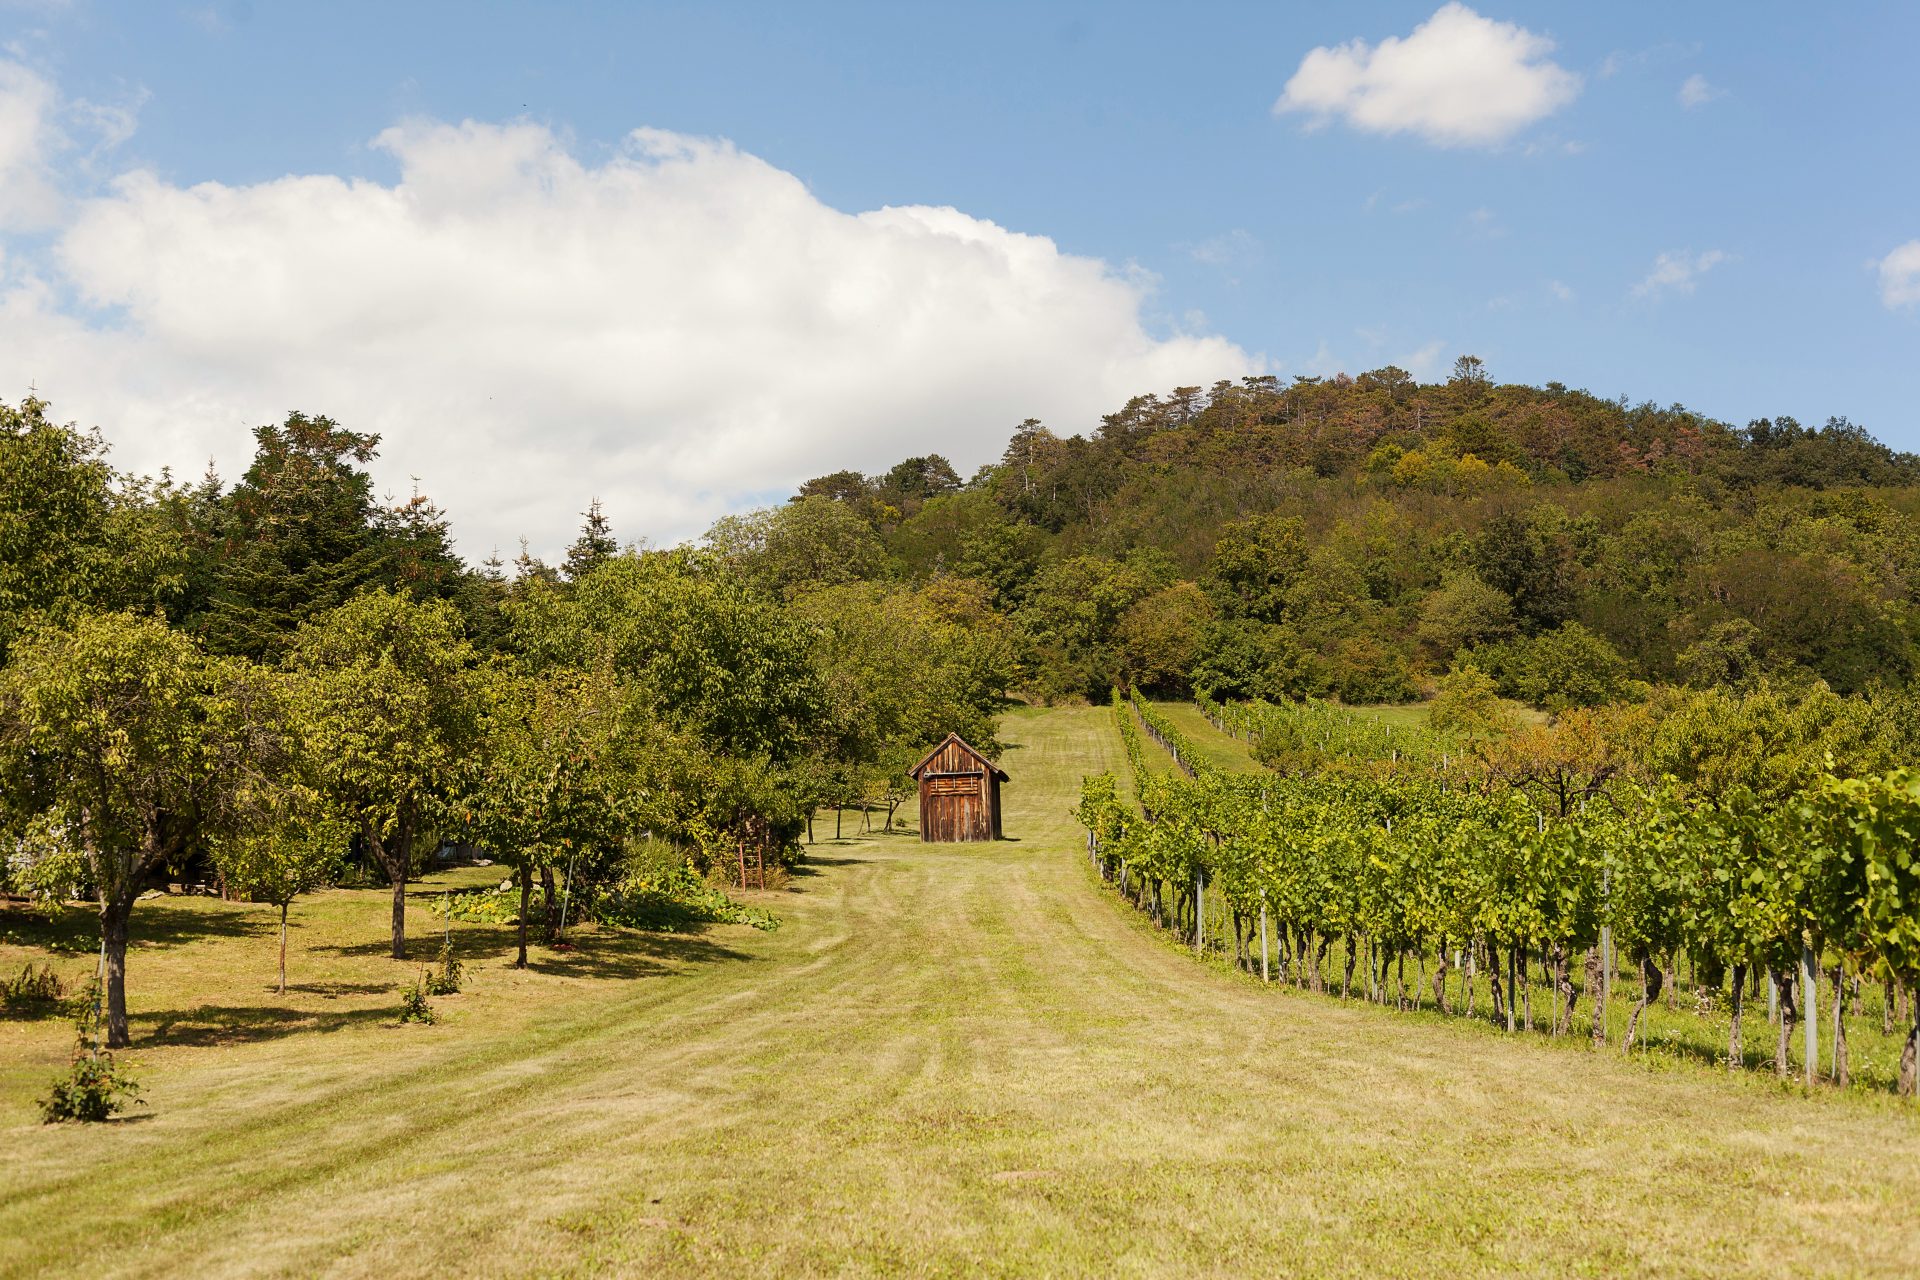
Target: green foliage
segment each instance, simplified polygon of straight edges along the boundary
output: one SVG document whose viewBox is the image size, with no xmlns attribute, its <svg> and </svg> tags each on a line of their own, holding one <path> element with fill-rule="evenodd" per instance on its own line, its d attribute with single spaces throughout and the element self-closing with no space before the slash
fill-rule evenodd
<svg viewBox="0 0 1920 1280">
<path fill-rule="evenodd" d="M 73 823 L 57 805 L 28 818 L 0 870 L 0 880 L 22 895 L 44 905 L 57 905 L 79 898 L 91 886 L 86 855 L 79 842 Z"/>
<path fill-rule="evenodd" d="M 1441 680 L 1429 709 L 1429 723 L 1436 730 L 1471 739 L 1497 735 L 1510 727 L 1512 721 L 1501 701 L 1494 681 L 1475 666 L 1468 664 L 1454 670 Z"/>
<path fill-rule="evenodd" d="M 233 489 L 202 504 L 198 535 L 203 545 L 198 596 L 189 609 L 188 625 L 212 651 L 277 661 L 293 646 L 297 632 L 369 588 L 382 587 L 421 600 L 461 596 L 468 576 L 450 547 L 444 514 L 418 492 L 391 509 L 378 505 L 365 465 L 375 457 L 380 437 L 348 430 L 328 418 L 295 412 L 283 424 L 257 427 L 254 461 Z"/>
<path fill-rule="evenodd" d="M 1574 993 L 1567 966 L 1609 930 L 1617 947 L 1644 967 L 1649 984 L 1628 1026 L 1629 1045 L 1657 985 L 1657 961 L 1682 951 L 1724 972 L 1788 971 L 1805 946 L 1834 957 L 1838 972 L 1912 978 L 1920 961 L 1919 776 L 1909 769 L 1850 779 L 1815 777 L 1790 795 L 1763 798 L 1742 786 L 1711 797 L 1668 780 L 1648 786 L 1615 779 L 1595 743 L 1596 717 L 1571 712 L 1558 744 L 1515 744 L 1488 760 L 1482 788 L 1449 785 L 1446 773 L 1422 768 L 1304 769 L 1290 776 L 1221 775 L 1154 707 L 1116 702 L 1145 820 L 1125 814 L 1104 774 L 1085 779 L 1076 812 L 1104 875 L 1122 867 L 1156 915 L 1163 884 L 1182 902 L 1199 887 L 1224 898 L 1237 920 L 1261 911 L 1277 914 L 1281 939 L 1342 938 L 1347 957 L 1366 952 L 1368 994 L 1385 1000 L 1387 958 L 1435 956 L 1444 968 L 1448 949 L 1483 948 L 1496 969 L 1501 952 L 1550 960 L 1562 998 Z M 1334 708 L 1234 708 L 1202 703 L 1214 722 L 1279 743 L 1317 737 L 1324 756 L 1338 722 Z M 1129 710 L 1187 776 L 1158 774 L 1147 768 Z M 1920 1088 L 1915 1031 L 1901 1064 L 1900 1091 Z M 1584 796 L 1568 792 L 1582 769 L 1593 782 Z M 1557 1032 L 1571 1024 L 1557 1000 L 1550 1017 Z M 1552 808 L 1534 808 L 1534 797 L 1559 799 Z"/>
<path fill-rule="evenodd" d="M 444 893 L 430 901 L 430 910 L 448 920 L 496 925 L 517 923 L 519 916 L 519 892 L 511 878 L 491 887 L 483 887 Z"/>
<path fill-rule="evenodd" d="M 29 960 L 18 975 L 0 982 L 0 1010 L 13 1017 L 34 1018 L 58 1012 L 62 1006 L 66 995 L 64 985 L 48 963 L 37 967 Z"/>
<path fill-rule="evenodd" d="M 413 984 L 401 989 L 401 1009 L 398 1020 L 401 1025 L 412 1023 L 432 1025 L 439 1021 L 439 1016 L 429 1000 L 434 980 L 430 971 L 422 969 L 420 978 Z"/>
<path fill-rule="evenodd" d="M 1625 662 L 1611 644 L 1578 622 L 1568 622 L 1552 631 L 1471 650 L 1469 661 L 1493 677 L 1502 693 L 1555 711 L 1575 707 L 1592 707 L 1623 698 L 1633 692 Z"/>
<path fill-rule="evenodd" d="M 241 705 L 232 695 L 233 670 L 201 653 L 193 641 L 155 617 L 103 613 L 78 617 L 70 628 L 36 630 L 20 642 L 0 675 L 0 799 L 15 826 L 77 846 L 98 902 L 108 960 L 109 1038 L 115 1048 L 126 1043 L 124 962 L 131 905 L 152 868 L 182 856 L 196 835 L 220 810 L 249 744 Z"/>
<path fill-rule="evenodd" d="M 106 462 L 106 447 L 100 436 L 50 422 L 46 402 L 29 397 L 14 408 L 0 402 L 0 663 L 14 643 L 37 623 L 69 624 L 82 612 L 98 609 L 148 608 L 173 598 L 183 579 L 186 549 L 169 528 L 166 509 L 173 493 L 120 476 Z"/>
<path fill-rule="evenodd" d="M 476 655 L 463 637 L 458 613 L 446 602 L 419 603 L 406 596 L 379 589 L 359 596 L 300 630 L 289 660 L 296 675 L 292 691 L 313 787 L 325 809 L 349 823 L 396 887 L 393 954 L 404 956 L 403 884 L 411 869 L 415 842 L 443 812 L 460 784 L 461 770 L 482 735 L 480 684 L 471 667 Z"/>
<path fill-rule="evenodd" d="M 84 1050 L 77 1051 L 66 1075 L 55 1080 L 49 1093 L 40 1103 L 43 1123 L 80 1122 L 101 1122 L 126 1109 L 129 1104 L 139 1102 L 139 1085 L 110 1052 L 92 1053 Z"/>
<path fill-rule="evenodd" d="M 635 875 L 606 890 L 596 892 L 582 903 L 582 914 L 601 923 L 617 927 L 673 933 L 710 923 L 743 924 L 765 932 L 779 928 L 778 918 L 764 909 L 740 903 L 684 865 L 677 872 L 664 875 Z"/>
<path fill-rule="evenodd" d="M 1224 527 L 1216 546 L 1206 585 L 1226 616 L 1277 624 L 1286 617 L 1288 593 L 1306 566 L 1308 547 L 1302 520 L 1275 514 L 1237 521 Z"/>
<path fill-rule="evenodd" d="M 629 554 L 612 558 L 565 593 L 553 588 L 532 589 L 510 609 L 517 643 L 535 671 L 557 666 L 606 670 L 631 685 L 639 701 L 658 717 L 722 750 L 741 754 L 766 753 L 782 761 L 800 753 L 821 711 L 821 691 L 809 657 L 809 636 L 795 620 L 710 554 L 678 551 Z"/>
<path fill-rule="evenodd" d="M 885 549 L 871 525 L 850 507 L 827 496 L 803 495 L 783 507 L 723 518 L 707 533 L 707 541 L 739 576 L 772 592 L 785 593 L 858 581 L 879 575 L 885 563 Z"/>
<path fill-rule="evenodd" d="M 460 993 L 464 975 L 464 965 L 453 953 L 451 931 L 444 935 L 438 962 L 438 968 L 429 975 L 427 985 L 429 995 L 451 995 Z"/>
</svg>

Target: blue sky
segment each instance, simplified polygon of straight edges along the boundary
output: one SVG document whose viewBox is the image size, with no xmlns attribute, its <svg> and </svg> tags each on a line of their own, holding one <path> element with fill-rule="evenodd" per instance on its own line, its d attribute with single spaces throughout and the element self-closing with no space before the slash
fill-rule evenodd
<svg viewBox="0 0 1920 1280">
<path fill-rule="evenodd" d="M 9 399 L 33 376 L 60 408 L 98 422 L 129 462 L 236 460 L 235 429 L 299 406 L 367 421 L 387 434 L 390 459 L 449 500 L 470 544 L 526 533 L 550 545 L 596 486 L 627 500 L 629 535 L 670 538 L 819 469 L 882 465 L 953 437 L 957 462 L 976 465 L 1030 411 L 1062 431 L 1087 430 L 1125 395 L 1255 367 L 1288 375 L 1401 364 L 1434 378 L 1461 352 L 1480 354 L 1498 377 L 1685 404 L 1723 418 L 1847 415 L 1898 446 L 1920 449 L 1920 247 L 1920 165 L 1919 8 L 1909 5 L 1377 5 L 571 6 L 0 3 L 0 53 L 38 91 L 37 204 L 0 225 L 0 297 L 62 338 L 11 344 L 31 369 L 0 368 Z M 533 295 L 571 332 L 542 358 L 543 324 L 516 328 L 513 382 L 464 399 L 441 387 L 504 371 L 497 357 L 459 364 L 463 315 L 495 326 Z M 381 241 L 383 194 L 427 189 L 439 176 L 443 198 L 532 211 L 461 238 L 437 223 L 402 243 Z M 578 306 L 540 282 L 559 268 L 538 256 L 574 225 L 589 226 L 568 263 L 630 233 L 658 250 L 606 268 L 637 312 L 673 318 L 650 331 L 584 273 Z M 276 281 L 276 309 L 248 296 L 259 263 L 204 284 L 195 265 L 237 243 L 294 260 L 367 221 L 319 264 Z M 461 279 L 524 275 L 436 313 L 415 295 L 390 292 L 395 267 L 441 251 Z M 890 207 L 952 208 L 961 221 L 915 220 L 928 253 L 842 238 L 839 216 Z M 551 163 L 606 177 L 635 164 L 697 197 L 562 195 Z M 349 295 L 336 321 L 254 343 L 316 292 Z M 448 456 L 525 449 L 524 493 Z M 293 179 L 361 179 L 319 220 Z M 355 326 L 393 325 L 406 360 L 366 357 Z M 579 391 L 592 352 L 627 368 L 629 378 Z M 715 327 L 696 358 L 674 344 L 704 323 Z M 372 321 L 350 309 L 362 258 Z M 744 334 L 740 371 L 718 359 L 728 334 Z M 456 135 L 464 120 L 523 132 Z M 765 311 L 754 280 L 793 302 Z M 688 149 L 688 139 L 726 139 L 725 154 Z M 956 240 L 988 258 L 949 263 Z M 835 298 L 824 320 L 806 293 Z"/>
</svg>

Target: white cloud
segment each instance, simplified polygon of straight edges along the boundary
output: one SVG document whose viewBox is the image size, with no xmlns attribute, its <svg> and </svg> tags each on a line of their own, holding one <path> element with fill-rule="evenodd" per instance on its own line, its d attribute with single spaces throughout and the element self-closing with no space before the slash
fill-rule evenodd
<svg viewBox="0 0 1920 1280">
<path fill-rule="evenodd" d="M 1503 238 L 1507 233 L 1507 228 L 1499 222 L 1497 215 L 1489 208 L 1482 206 L 1467 213 L 1467 222 L 1473 233 L 1481 238 L 1492 239 Z"/>
<path fill-rule="evenodd" d="M 37 228 L 49 225 L 56 218 L 60 202 L 49 161 L 61 142 L 53 121 L 57 98 L 52 84 L 21 63 L 0 57 L 0 230 Z"/>
<path fill-rule="evenodd" d="M 1682 106 L 1689 109 L 1696 108 L 1725 95 L 1725 91 L 1710 84 L 1703 75 L 1696 73 L 1689 76 L 1682 84 L 1676 98 Z"/>
<path fill-rule="evenodd" d="M 565 545 L 589 496 L 601 497 L 622 536 L 672 539 L 698 533 L 716 516 L 843 465 L 877 469 L 910 454 L 940 450 L 964 471 L 997 455 L 1011 426 L 1029 415 L 1075 430 L 1139 392 L 1258 371 L 1264 363 L 1218 336 L 1153 336 L 1141 319 L 1150 288 L 1141 278 L 949 208 L 891 207 L 850 215 L 821 204 L 797 178 L 724 142 L 640 129 L 604 163 L 584 163 L 542 126 L 411 122 L 375 140 L 400 167 L 392 184 L 314 173 L 248 185 L 177 185 L 146 171 L 129 172 L 71 212 L 51 254 L 0 283 L 0 342 L 10 379 L 35 378 L 60 415 L 103 427 L 124 466 L 197 470 L 211 454 L 231 477 L 252 445 L 247 429 L 298 408 L 384 435 L 380 482 L 403 493 L 411 475 L 450 510 L 462 547 L 477 557 L 528 534 L 538 549 Z"/>
<path fill-rule="evenodd" d="M 62 183 L 97 172 L 98 165 L 134 132 L 145 91 L 131 91 L 124 102 L 103 104 L 80 99 L 64 100 L 53 83 L 23 61 L 0 54 L 0 232 L 44 230 L 58 225 L 67 205 Z"/>
<path fill-rule="evenodd" d="M 1224 268 L 1247 266 L 1258 262 L 1264 250 L 1259 239 L 1246 230 L 1237 228 L 1196 243 L 1181 246 L 1193 260 L 1206 265 Z"/>
<path fill-rule="evenodd" d="M 1575 298 L 1575 291 L 1563 282 L 1555 279 L 1548 281 L 1546 286 L 1549 293 L 1557 300 L 1561 302 L 1572 302 Z"/>
<path fill-rule="evenodd" d="M 1885 306 L 1892 308 L 1920 304 L 1920 238 L 1898 246 L 1878 263 L 1881 297 Z"/>
<path fill-rule="evenodd" d="M 1713 268 L 1730 260 L 1730 256 L 1717 248 L 1696 254 L 1686 251 L 1670 251 L 1659 254 L 1649 274 L 1632 289 L 1634 296 L 1656 298 L 1667 293 L 1691 294 L 1695 289 L 1698 278 Z"/>
<path fill-rule="evenodd" d="M 1362 131 L 1386 134 L 1411 133 L 1440 146 L 1497 144 L 1571 102 L 1581 88 L 1581 77 L 1548 59 L 1555 42 L 1513 24 L 1488 20 L 1463 4 L 1450 1 L 1406 37 L 1387 37 L 1375 47 L 1358 38 L 1340 46 L 1315 48 L 1306 55 L 1274 107 L 1275 114 L 1307 112 L 1314 128 L 1337 116 Z"/>
<path fill-rule="evenodd" d="M 1443 340 L 1432 340 L 1405 355 L 1397 362 L 1418 380 L 1429 381 L 1438 373 L 1447 345 Z"/>
</svg>

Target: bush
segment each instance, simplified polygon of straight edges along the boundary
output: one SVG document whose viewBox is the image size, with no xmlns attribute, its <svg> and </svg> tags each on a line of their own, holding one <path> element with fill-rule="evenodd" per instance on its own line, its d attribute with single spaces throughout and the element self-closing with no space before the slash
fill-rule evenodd
<svg viewBox="0 0 1920 1280">
<path fill-rule="evenodd" d="M 581 904 L 581 916 L 614 926 L 670 932 L 702 923 L 741 923 L 768 932 L 778 927 L 778 919 L 765 910 L 739 903 L 722 890 L 701 879 L 688 867 L 682 866 L 675 871 L 659 876 L 632 875 L 611 890 L 597 890 L 585 896 Z"/>
<path fill-rule="evenodd" d="M 1498 735 L 1511 727 L 1511 718 L 1502 703 L 1494 681 L 1471 663 L 1457 668 L 1442 679 L 1430 709 L 1429 723 L 1433 729 L 1472 738 Z"/>
<path fill-rule="evenodd" d="M 429 1000 L 432 979 L 429 971 L 423 970 L 420 980 L 412 986 L 402 990 L 402 1008 L 399 1019 L 400 1024 L 417 1023 L 434 1025 L 439 1019 Z"/>
<path fill-rule="evenodd" d="M 497 887 L 473 889 L 444 894 L 431 902 L 431 910 L 451 920 L 485 924 L 516 924 L 519 917 L 519 889 L 511 879 L 504 879 Z"/>
<path fill-rule="evenodd" d="M 440 967 L 438 972 L 430 974 L 427 979 L 428 995 L 451 995 L 459 993 L 463 978 L 463 965 L 452 953 L 450 933 L 444 937 L 439 959 Z"/>
<path fill-rule="evenodd" d="M 30 961 L 23 968 L 20 974 L 0 985 L 0 1007 L 13 1016 L 35 1017 L 58 1011 L 66 993 L 63 985 L 49 965 L 36 966 Z"/>
<path fill-rule="evenodd" d="M 43 1123 L 105 1121 L 130 1103 L 140 1102 L 138 1086 L 108 1051 L 95 1053 L 82 1049 L 76 1053 L 67 1075 L 56 1080 L 49 1095 L 40 1101 Z"/>
</svg>

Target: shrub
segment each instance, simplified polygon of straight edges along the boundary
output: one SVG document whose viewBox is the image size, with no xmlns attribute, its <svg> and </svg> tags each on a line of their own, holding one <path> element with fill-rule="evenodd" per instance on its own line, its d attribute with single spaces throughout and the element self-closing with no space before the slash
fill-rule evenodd
<svg viewBox="0 0 1920 1280">
<path fill-rule="evenodd" d="M 138 1086 L 108 1051 L 95 1053 L 83 1048 L 76 1052 L 67 1076 L 55 1080 L 49 1095 L 40 1102 L 43 1123 L 104 1121 L 130 1103 L 140 1101 Z"/>
<path fill-rule="evenodd" d="M 0 984 L 0 1008 L 13 1015 L 31 1017 L 58 1011 L 66 992 L 63 985 L 49 964 L 37 967 L 29 961 L 19 975 Z"/>
<path fill-rule="evenodd" d="M 463 964 L 452 955 L 450 934 L 444 936 L 439 958 L 440 970 L 425 977 L 429 995 L 450 995 L 459 993 L 463 978 Z"/>
<path fill-rule="evenodd" d="M 400 1024 L 415 1023 L 430 1025 L 437 1023 L 438 1017 L 429 1000 L 432 979 L 429 971 L 423 970 L 420 980 L 412 986 L 402 989 L 402 1008 L 399 1019 Z"/>
</svg>

